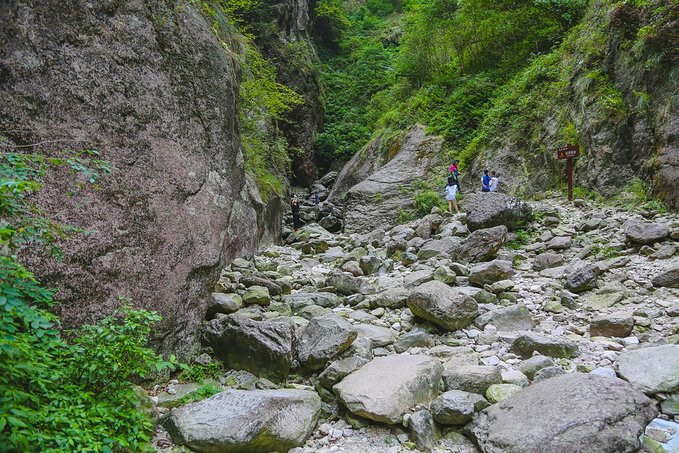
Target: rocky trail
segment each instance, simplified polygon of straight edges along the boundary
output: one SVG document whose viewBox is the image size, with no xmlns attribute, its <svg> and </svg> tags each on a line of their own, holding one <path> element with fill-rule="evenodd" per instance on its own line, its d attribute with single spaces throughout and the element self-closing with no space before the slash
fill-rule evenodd
<svg viewBox="0 0 679 453">
<path fill-rule="evenodd" d="M 150 392 L 160 414 L 155 446 L 162 451 L 194 451 L 389 452 L 414 451 L 455 452 L 594 452 L 679 452 L 679 254 L 679 215 L 647 212 L 627 212 L 578 199 L 573 205 L 556 196 L 528 204 L 501 194 L 472 194 L 463 205 L 466 212 L 455 216 L 435 210 L 424 218 L 386 230 L 377 229 L 363 234 L 341 234 L 341 209 L 327 202 L 302 208 L 306 221 L 318 220 L 335 234 L 313 222 L 288 235 L 284 245 L 267 248 L 251 260 L 237 259 L 223 271 L 202 329 L 205 352 L 198 361 L 220 361 L 228 371 L 217 382 L 220 392 L 210 398 L 182 405 L 200 384 L 173 381 Z"/>
</svg>

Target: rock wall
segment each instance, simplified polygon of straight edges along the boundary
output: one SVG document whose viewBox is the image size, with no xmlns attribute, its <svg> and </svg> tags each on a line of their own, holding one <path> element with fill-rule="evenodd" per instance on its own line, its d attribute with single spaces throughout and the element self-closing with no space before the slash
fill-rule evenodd
<svg viewBox="0 0 679 453">
<path fill-rule="evenodd" d="M 415 125 L 400 139 L 391 144 L 386 151 L 386 155 L 380 160 L 379 143 L 370 143 L 359 152 L 345 167 L 335 184 L 332 196 L 341 197 L 344 187 L 356 180 L 361 180 L 347 190 L 344 210 L 345 232 L 365 232 L 378 228 L 387 229 L 395 224 L 400 211 L 412 209 L 414 192 L 413 183 L 419 180 L 425 180 L 429 171 L 439 163 L 443 142 L 441 137 L 427 135 L 423 125 Z"/>
<path fill-rule="evenodd" d="M 58 287 L 59 312 L 66 327 L 95 320 L 115 307 L 119 296 L 131 297 L 137 305 L 156 310 L 165 318 L 154 335 L 161 349 L 181 354 L 190 353 L 196 331 L 205 313 L 207 300 L 224 264 L 236 257 L 253 253 L 261 239 L 270 241 L 277 235 L 282 207 L 277 199 L 264 205 L 252 183 L 247 185 L 240 146 L 237 107 L 239 68 L 231 49 L 238 49 L 238 41 L 228 35 L 215 37 L 211 20 L 192 4 L 183 1 L 149 2 L 140 0 L 83 2 L 76 0 L 45 2 L 19 0 L 0 3 L 0 133 L 22 150 L 51 154 L 63 149 L 97 148 L 114 169 L 96 188 L 87 186 L 73 197 L 65 193 L 74 180 L 68 171 L 54 173 L 37 202 L 61 222 L 90 231 L 62 243 L 65 259 L 60 263 L 31 254 L 25 258 L 47 286 Z"/>
<path fill-rule="evenodd" d="M 679 38 L 679 5 L 667 5 L 653 12 L 655 6 L 638 7 L 626 2 L 612 6 L 604 2 L 593 2 L 584 22 L 588 27 L 576 27 L 562 46 L 560 60 L 556 65 L 561 84 L 560 89 L 550 91 L 550 98 L 544 99 L 536 92 L 549 90 L 543 81 L 552 77 L 549 68 L 514 105 L 522 105 L 523 109 L 498 120 L 499 126 L 489 132 L 476 157 L 465 169 L 463 183 L 478 186 L 484 167 L 501 171 L 501 180 L 505 190 L 529 195 L 564 182 L 565 162 L 556 160 L 556 148 L 571 140 L 581 144 L 582 156 L 577 161 L 575 172 L 576 184 L 595 190 L 607 197 L 617 193 L 635 177 L 641 177 L 670 207 L 679 208 L 679 107 L 679 47 L 675 44 Z M 541 119 L 536 121 L 534 111 L 540 111 Z M 530 99 L 543 99 L 536 103 Z"/>
</svg>

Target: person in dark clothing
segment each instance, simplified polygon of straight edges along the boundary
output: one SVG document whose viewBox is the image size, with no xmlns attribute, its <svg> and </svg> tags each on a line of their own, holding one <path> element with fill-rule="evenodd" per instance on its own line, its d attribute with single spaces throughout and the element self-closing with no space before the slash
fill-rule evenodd
<svg viewBox="0 0 679 453">
<path fill-rule="evenodd" d="M 484 170 L 484 174 L 482 177 L 482 192 L 489 192 L 490 190 L 490 185 L 491 177 L 489 174 L 489 170 L 485 169 L 487 170 Z"/>
<path fill-rule="evenodd" d="M 296 230 L 301 227 L 301 223 L 299 215 L 300 208 L 300 204 L 299 200 L 295 195 L 291 201 L 291 206 L 293 221 L 293 229 Z"/>
</svg>

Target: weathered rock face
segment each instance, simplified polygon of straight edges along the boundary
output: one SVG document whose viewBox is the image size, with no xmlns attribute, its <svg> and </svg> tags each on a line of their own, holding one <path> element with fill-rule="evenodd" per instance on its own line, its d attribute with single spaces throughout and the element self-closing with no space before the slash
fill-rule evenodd
<svg viewBox="0 0 679 453">
<path fill-rule="evenodd" d="M 447 330 L 453 331 L 465 327 L 471 323 L 478 313 L 478 306 L 476 301 L 470 296 L 458 291 L 439 281 L 430 281 L 420 285 L 414 289 L 407 300 L 407 304 L 414 315 L 429 321 Z"/>
<path fill-rule="evenodd" d="M 61 244 L 65 257 L 61 263 L 33 257 L 28 264 L 48 286 L 59 287 L 60 315 L 66 327 L 96 319 L 116 306 L 118 295 L 132 298 L 137 305 L 156 310 L 165 318 L 155 333 L 162 349 L 181 354 L 189 351 L 222 266 L 234 257 L 255 252 L 260 238 L 275 234 L 280 223 L 280 206 L 274 201 L 264 204 L 244 175 L 236 105 L 239 82 L 237 62 L 222 47 L 212 29 L 212 20 L 202 16 L 199 8 L 188 5 L 176 9 L 171 2 L 66 2 L 4 2 L 0 7 L 0 98 L 0 130 L 21 149 L 53 154 L 63 149 L 96 148 L 113 169 L 112 174 L 99 181 L 100 190 L 87 187 L 75 196 L 65 196 L 66 188 L 74 185 L 68 171 L 53 173 L 38 201 L 61 222 L 86 229 L 92 233 Z M 225 35 L 220 38 L 230 43 L 232 37 Z"/>
<path fill-rule="evenodd" d="M 285 451 L 302 445 L 314 428 L 320 414 L 321 400 L 315 392 L 293 389 L 247 391 L 239 390 L 226 390 L 208 399 L 187 405 L 173 411 L 166 424 L 169 431 L 177 442 L 187 446 L 192 450 L 202 452 L 258 452 Z"/>
<path fill-rule="evenodd" d="M 347 191 L 344 214 L 345 218 L 345 232 L 367 231 L 380 227 L 385 229 L 394 225 L 400 209 L 412 208 L 413 196 L 410 186 L 416 180 L 425 178 L 427 173 L 437 162 L 443 140 L 439 137 L 427 136 L 424 126 L 418 125 L 410 129 L 400 142 L 392 144 L 387 151 L 387 161 Z M 369 145 L 366 149 L 356 155 L 339 176 L 331 196 L 341 197 L 340 189 L 346 186 L 346 179 L 358 179 L 351 171 L 368 172 L 370 165 L 366 166 L 361 160 L 369 157 L 373 145 Z"/>
<path fill-rule="evenodd" d="M 523 389 L 501 402 L 481 411 L 475 418 L 471 430 L 482 450 L 487 453 L 525 453 L 553 451 L 622 452 L 633 452 L 639 449 L 639 437 L 647 423 L 653 419 L 657 413 L 652 401 L 627 383 L 619 379 L 578 373 L 572 373 L 546 380 Z"/>
<path fill-rule="evenodd" d="M 648 394 L 653 394 L 661 392 L 676 392 L 679 388 L 679 345 L 663 345 L 652 347 L 648 347 L 626 352 L 619 357 L 616 363 L 620 376 L 627 380 L 634 386 Z"/>
</svg>

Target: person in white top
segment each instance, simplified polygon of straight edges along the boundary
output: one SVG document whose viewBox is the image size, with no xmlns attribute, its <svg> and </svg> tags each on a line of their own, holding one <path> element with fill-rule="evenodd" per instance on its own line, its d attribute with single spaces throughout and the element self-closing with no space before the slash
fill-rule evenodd
<svg viewBox="0 0 679 453">
<path fill-rule="evenodd" d="M 448 201 L 448 205 L 449 213 L 453 214 L 452 213 L 452 208 L 455 208 L 456 213 L 459 213 L 459 209 L 456 200 L 456 196 L 458 188 L 455 179 L 449 175 L 447 184 L 445 189 L 446 193 L 446 200 Z"/>
<path fill-rule="evenodd" d="M 489 184 L 489 188 L 491 192 L 496 192 L 498 191 L 499 181 L 495 171 L 491 171 L 491 179 Z"/>
</svg>

